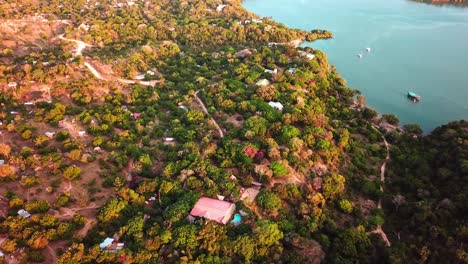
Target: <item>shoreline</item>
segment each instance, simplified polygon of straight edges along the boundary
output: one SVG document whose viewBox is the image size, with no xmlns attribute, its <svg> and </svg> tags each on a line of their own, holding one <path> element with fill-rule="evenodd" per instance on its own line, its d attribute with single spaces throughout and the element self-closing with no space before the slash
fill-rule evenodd
<svg viewBox="0 0 468 264">
<path fill-rule="evenodd" d="M 414 110 L 403 102 L 406 97 L 402 97 L 400 98 L 392 98 L 393 101 L 389 104 L 383 103 L 379 100 L 371 102 L 368 107 L 374 109 L 374 110 L 379 109 L 378 114 L 392 114 L 398 117 L 401 121 L 399 125 L 399 129 L 402 130 L 404 125 L 418 125 L 423 131 L 423 135 L 428 135 L 437 128 L 451 122 L 459 120 L 467 120 L 466 114 L 464 117 L 463 110 L 458 107 L 454 109 L 444 108 L 442 115 L 438 114 L 430 114 L 429 111 Z M 245 5 L 247 1 L 241 1 L 243 8 L 247 10 L 247 11 L 260 17 L 264 16 L 269 18 L 276 22 L 284 24 L 288 21 L 284 16 L 282 20 L 277 20 L 278 14 L 273 12 L 259 14 L 248 8 Z M 303 40 L 297 47 L 310 47 L 314 49 L 320 50 L 328 56 L 331 51 L 325 52 L 319 48 L 314 48 L 313 41 Z M 425 108 L 432 109 L 436 109 L 432 100 L 428 100 L 429 103 L 423 103 Z M 362 94 L 367 97 L 375 97 L 375 92 L 368 92 L 372 89 L 367 89 L 366 93 Z M 424 0 L 411 0 L 411 2 L 431 4 Z M 367 81 L 368 82 L 372 82 L 367 86 L 371 87 L 374 86 L 375 80 Z M 355 90 L 359 89 L 359 87 L 348 86 L 349 89 Z M 357 76 L 355 75 L 349 74 L 350 68 L 345 68 L 349 70 L 346 76 Z M 459 82 L 451 85 L 453 87 L 459 87 Z M 336 57 L 334 62 L 330 61 L 330 65 L 336 65 Z M 299 27 L 300 30 L 308 30 L 307 27 Z M 257 12 L 261 12 L 261 6 L 257 7 Z M 440 5 L 451 5 L 448 3 L 440 3 Z M 293 27 L 285 26 L 289 28 L 296 28 L 297 24 Z M 328 38 L 321 38 L 317 40 L 334 38 L 332 37 Z M 434 3 L 431 5 L 439 5 L 439 3 Z M 251 4 L 255 0 L 250 0 Z M 349 63 L 347 60 L 346 62 L 347 66 Z M 337 72 L 341 72 L 339 68 Z M 418 80 L 413 81 L 418 83 Z"/>
</svg>

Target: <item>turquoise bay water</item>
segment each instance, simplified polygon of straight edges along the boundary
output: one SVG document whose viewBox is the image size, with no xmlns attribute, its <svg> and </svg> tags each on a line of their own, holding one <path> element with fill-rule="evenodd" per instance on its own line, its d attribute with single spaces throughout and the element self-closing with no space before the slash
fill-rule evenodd
<svg viewBox="0 0 468 264">
<path fill-rule="evenodd" d="M 330 63 L 336 66 L 338 71 L 344 77 L 351 88 L 358 89 L 366 96 L 368 105 L 381 113 L 390 113 L 398 116 L 402 124 L 417 123 L 427 132 L 438 126 L 453 120 L 468 119 L 468 8 L 432 6 L 403 0 L 377 1 L 373 0 L 351 0 L 347 1 L 333 0 L 244 0 L 244 7 L 262 17 L 268 16 L 291 27 L 308 30 L 315 29 L 325 29 L 333 31 L 334 39 L 317 41 L 307 44 L 316 49 L 322 50 L 327 53 Z M 406 98 L 406 93 L 409 89 L 423 97 L 417 105 Z M 372 48 L 370 54 L 365 51 L 366 47 Z M 357 56 L 358 52 L 364 54 L 360 60 Z"/>
</svg>

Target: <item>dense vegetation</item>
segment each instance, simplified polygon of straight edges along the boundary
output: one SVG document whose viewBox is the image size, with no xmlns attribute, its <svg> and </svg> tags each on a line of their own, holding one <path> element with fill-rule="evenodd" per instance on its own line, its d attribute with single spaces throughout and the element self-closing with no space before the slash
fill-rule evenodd
<svg viewBox="0 0 468 264">
<path fill-rule="evenodd" d="M 388 195 L 386 201 L 386 227 L 394 232 L 393 237 L 395 242 L 392 251 L 396 252 L 394 261 L 406 262 L 407 261 L 429 263 L 468 263 L 468 257 L 464 243 L 468 237 L 468 227 L 466 221 L 467 209 L 466 202 L 468 191 L 468 121 L 451 122 L 450 124 L 435 129 L 429 136 L 415 138 L 410 135 L 402 135 L 392 149 L 392 161 L 389 168 L 389 175 L 390 181 L 387 185 Z"/>
<path fill-rule="evenodd" d="M 3 39 L 0 69 L 0 129 L 2 140 L 0 147 L 0 203 L 0 249 L 10 257 L 27 262 L 96 263 L 365 263 L 451 260 L 455 262 L 466 259 L 466 246 L 459 243 L 464 240 L 463 199 L 466 188 L 461 183 L 466 173 L 466 123 L 450 124 L 450 134 L 443 127 L 427 138 L 420 136 L 418 125 L 405 126 L 407 133 L 379 128 L 382 123 L 399 124 L 394 115 L 377 116 L 375 111 L 365 107 L 365 98 L 349 88 L 321 51 L 295 47 L 293 41 L 332 37 L 330 32 L 320 30 L 306 31 L 290 29 L 267 18 L 260 19 L 244 10 L 238 0 L 227 1 L 223 7 L 218 1 L 152 1 L 136 2 L 96 1 L 34 1 L 16 0 L 0 5 L 1 22 L 10 27 L 23 21 L 33 21 Z M 226 201 L 235 203 L 237 212 L 242 213 L 241 225 L 224 225 L 202 218 L 186 218 L 196 202 L 202 196 L 212 197 L 223 196 Z M 414 228 L 420 223 L 430 224 L 425 217 L 445 199 L 453 206 L 432 218 L 440 235 L 427 244 L 428 230 Z M 387 194 L 381 190 L 380 168 L 386 157 L 385 137 L 393 145 Z M 108 250 L 99 246 L 107 236 L 124 243 L 123 248 Z M 75 54 L 76 43 L 58 38 L 62 34 L 69 39 L 82 40 L 91 45 L 80 54 Z M 388 249 L 377 234 L 371 234 L 382 225 L 394 245 Z M 245 188 L 259 188 L 258 196 L 252 200 L 241 199 Z M 425 155 L 425 145 L 446 153 L 447 157 L 437 162 L 436 153 Z M 39 34 L 34 29 L 35 24 L 52 28 Z M 413 219 L 412 225 L 402 227 L 402 219 Z M 28 210 L 30 217 L 18 215 L 20 209 Z M 89 71 L 92 67 L 101 73 L 100 79 Z M 24 49 L 18 49 L 10 43 L 24 43 Z M 450 246 L 445 250 L 435 250 L 446 242 Z M 382 197 L 385 211 L 376 205 Z M 420 175 L 415 163 L 425 166 Z M 442 216 L 451 216 L 451 221 L 443 222 Z M 447 145 L 437 145 L 439 136 Z M 393 232 L 401 232 L 400 243 Z M 415 211 L 424 216 L 408 214 Z M 407 159 L 413 153 L 417 159 Z M 460 157 L 456 162 L 448 157 Z M 434 192 L 430 199 L 426 192 Z"/>
</svg>

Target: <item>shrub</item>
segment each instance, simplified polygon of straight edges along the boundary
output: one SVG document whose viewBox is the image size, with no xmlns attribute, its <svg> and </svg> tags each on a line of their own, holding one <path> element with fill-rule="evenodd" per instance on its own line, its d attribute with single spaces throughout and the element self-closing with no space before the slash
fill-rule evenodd
<svg viewBox="0 0 468 264">
<path fill-rule="evenodd" d="M 80 175 L 81 173 L 81 169 L 78 167 L 74 165 L 73 165 L 66 168 L 63 174 L 64 177 L 71 180 L 77 179 Z"/>
<path fill-rule="evenodd" d="M 287 175 L 288 173 L 289 172 L 287 167 L 282 163 L 275 161 L 270 165 L 270 169 L 273 171 L 273 175 L 277 177 L 279 177 Z"/>
<path fill-rule="evenodd" d="M 375 118 L 377 116 L 377 112 L 374 110 L 369 108 L 365 108 L 362 113 L 363 118 L 368 119 L 368 120 L 371 119 Z"/>
<path fill-rule="evenodd" d="M 276 194 L 266 190 L 262 190 L 257 197 L 257 201 L 260 207 L 267 210 L 272 211 L 276 211 L 281 205 L 281 200 L 277 194 L 276 196 Z"/>
<path fill-rule="evenodd" d="M 56 202 L 55 207 L 58 208 L 65 206 L 69 203 L 70 199 L 70 198 L 69 194 L 65 193 L 63 193 L 58 197 L 57 198 Z"/>
<path fill-rule="evenodd" d="M 61 130 L 57 132 L 55 136 L 56 140 L 61 141 L 62 141 L 69 138 L 70 136 L 69 132 L 65 130 Z"/>
<path fill-rule="evenodd" d="M 389 123 L 393 125 L 397 125 L 399 124 L 399 120 L 395 115 L 391 114 L 383 114 L 382 116 L 383 120 L 384 120 Z"/>
<path fill-rule="evenodd" d="M 23 177 L 20 182 L 21 185 L 29 188 L 40 183 L 40 179 L 38 177 L 32 176 L 25 176 L 27 177 Z"/>
<path fill-rule="evenodd" d="M 50 205 L 47 201 L 43 200 L 36 200 L 26 203 L 25 208 L 25 209 L 31 213 L 43 213 L 49 210 L 50 209 Z"/>
<path fill-rule="evenodd" d="M 353 205 L 352 204 L 349 200 L 345 199 L 343 199 L 339 201 L 339 206 L 342 211 L 346 213 L 351 213 L 353 209 Z"/>
<path fill-rule="evenodd" d="M 31 130 L 26 130 L 21 134 L 22 138 L 26 140 L 31 138 L 32 134 Z"/>
</svg>

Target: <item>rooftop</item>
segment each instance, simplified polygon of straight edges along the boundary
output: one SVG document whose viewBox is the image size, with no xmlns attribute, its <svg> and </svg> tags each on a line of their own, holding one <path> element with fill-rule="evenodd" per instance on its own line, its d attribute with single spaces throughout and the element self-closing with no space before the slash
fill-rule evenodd
<svg viewBox="0 0 468 264">
<path fill-rule="evenodd" d="M 100 248 L 103 249 L 108 247 L 114 240 L 115 239 L 111 238 L 107 237 L 101 244 L 100 242 Z"/>
<path fill-rule="evenodd" d="M 193 216 L 203 217 L 207 219 L 215 221 L 219 223 L 226 224 L 232 215 L 235 209 L 235 205 L 232 203 L 206 197 L 201 197 L 197 202 L 193 208 L 190 213 Z"/>
<path fill-rule="evenodd" d="M 18 215 L 22 216 L 23 218 L 27 218 L 31 216 L 31 214 L 27 211 L 23 209 L 21 209 L 18 211 Z"/>
</svg>

